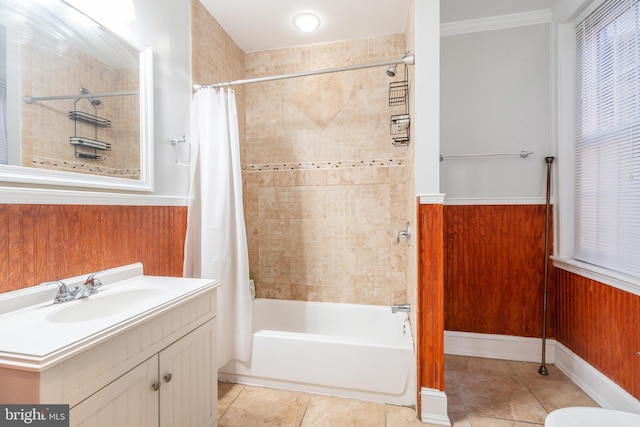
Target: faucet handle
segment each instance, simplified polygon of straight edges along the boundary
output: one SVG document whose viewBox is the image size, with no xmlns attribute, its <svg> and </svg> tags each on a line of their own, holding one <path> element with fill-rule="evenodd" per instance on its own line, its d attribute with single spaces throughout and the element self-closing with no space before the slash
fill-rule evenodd
<svg viewBox="0 0 640 427">
<path fill-rule="evenodd" d="M 47 284 L 50 283 L 56 283 L 58 284 L 58 288 L 54 300 L 54 304 L 55 304 L 67 301 L 70 297 L 71 293 L 68 287 L 64 282 L 60 281 L 55 281 L 51 282 L 47 282 Z"/>
<path fill-rule="evenodd" d="M 410 246 L 411 240 L 411 226 L 410 222 L 407 222 L 406 230 L 402 230 L 398 232 L 396 239 L 396 240 L 399 245 L 401 237 L 406 239 L 406 241 L 407 245 Z"/>
<path fill-rule="evenodd" d="M 89 285 L 93 288 L 97 288 L 101 286 L 102 286 L 102 282 L 99 279 L 95 278 L 96 275 L 102 271 L 103 270 L 100 270 L 90 274 L 88 278 L 85 280 L 85 284 Z"/>
</svg>

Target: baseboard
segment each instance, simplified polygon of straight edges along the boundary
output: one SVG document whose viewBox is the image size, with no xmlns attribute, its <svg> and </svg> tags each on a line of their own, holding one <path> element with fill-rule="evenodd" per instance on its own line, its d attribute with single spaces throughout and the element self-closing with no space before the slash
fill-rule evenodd
<svg viewBox="0 0 640 427">
<path fill-rule="evenodd" d="M 421 422 L 426 423 L 444 426 L 452 426 L 447 412 L 447 397 L 444 391 L 426 388 L 422 387 L 420 395 L 421 401 Z"/>
<path fill-rule="evenodd" d="M 500 335 L 445 331 L 444 344 L 446 354 L 450 354 L 479 357 L 487 358 L 533 362 L 541 361 L 542 351 L 542 340 L 538 338 L 532 338 Z M 546 340 L 545 363 L 554 363 L 555 340 Z"/>
<path fill-rule="evenodd" d="M 620 410 L 629 412 L 640 413 L 640 401 L 636 399 L 626 391 L 606 376 L 585 361 L 566 347 L 560 343 L 555 343 L 555 352 L 556 356 L 555 365 L 577 385 L 601 406 L 605 408 Z"/>
<path fill-rule="evenodd" d="M 546 363 L 553 364 L 578 386 L 601 406 L 605 408 L 640 413 L 640 402 L 610 379 L 563 345 L 549 338 L 546 342 Z M 542 340 L 534 338 L 472 333 L 445 331 L 445 354 L 531 362 L 541 362 Z"/>
</svg>

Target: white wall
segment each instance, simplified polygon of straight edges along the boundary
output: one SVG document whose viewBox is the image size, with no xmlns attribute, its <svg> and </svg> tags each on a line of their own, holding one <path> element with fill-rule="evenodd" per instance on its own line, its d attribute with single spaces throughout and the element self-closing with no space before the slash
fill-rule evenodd
<svg viewBox="0 0 640 427">
<path fill-rule="evenodd" d="M 189 186 L 189 171 L 187 167 L 177 165 L 175 161 L 175 149 L 167 142 L 170 136 L 178 137 L 189 134 L 191 87 L 190 62 L 190 0 L 134 0 L 136 12 L 136 21 L 131 24 L 130 28 L 135 35 L 144 45 L 153 47 L 154 53 L 154 131 L 155 195 L 179 196 L 188 196 Z"/>
<path fill-rule="evenodd" d="M 439 193 L 439 164 L 438 160 L 439 128 L 439 117 L 440 69 L 439 65 L 440 51 L 440 0 L 415 0 L 415 52 L 416 58 L 415 71 L 415 88 L 409 88 L 415 92 L 415 109 L 411 117 L 412 141 L 415 145 L 415 158 L 416 196 L 431 196 Z"/>
<path fill-rule="evenodd" d="M 440 150 L 442 154 L 515 153 L 525 150 L 534 151 L 534 155 L 526 159 L 507 157 L 444 159 L 440 166 L 440 187 L 447 200 L 473 198 L 491 199 L 496 198 L 518 201 L 529 198 L 544 198 L 546 189 L 546 169 L 545 156 L 554 155 L 551 133 L 551 24 L 537 24 L 445 36 L 441 37 L 441 83 Z"/>
</svg>

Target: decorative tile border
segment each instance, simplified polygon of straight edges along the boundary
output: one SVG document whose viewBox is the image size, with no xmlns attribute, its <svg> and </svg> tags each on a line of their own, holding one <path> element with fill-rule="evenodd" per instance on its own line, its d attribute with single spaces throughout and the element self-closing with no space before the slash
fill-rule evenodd
<svg viewBox="0 0 640 427">
<path fill-rule="evenodd" d="M 87 164 L 80 162 L 71 161 L 52 158 L 41 156 L 34 156 L 32 160 L 33 167 L 57 170 L 69 172 L 90 173 L 108 176 L 112 176 L 126 178 L 134 178 L 136 179 L 140 177 L 140 173 L 139 169 L 118 169 L 100 166 L 102 165 Z"/>
<path fill-rule="evenodd" d="M 405 159 L 389 159 L 387 160 L 375 159 L 373 160 L 347 160 L 335 161 L 313 162 L 285 163 L 257 164 L 242 164 L 242 171 L 247 172 L 279 171 L 290 170 L 310 170 L 325 169 L 348 168 L 382 167 L 399 166 L 404 166 Z"/>
</svg>

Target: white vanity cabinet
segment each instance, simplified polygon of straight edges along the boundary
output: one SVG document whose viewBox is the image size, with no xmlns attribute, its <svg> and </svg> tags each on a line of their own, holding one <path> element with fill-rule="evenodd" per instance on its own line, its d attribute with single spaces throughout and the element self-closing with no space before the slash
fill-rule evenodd
<svg viewBox="0 0 640 427">
<path fill-rule="evenodd" d="M 141 264 L 118 268 L 113 274 L 119 281 L 83 301 L 52 305 L 53 295 L 46 295 L 46 302 L 14 310 L 2 310 L 6 300 L 15 296 L 0 296 L 0 404 L 68 404 L 70 408 L 70 426 L 126 427 L 197 427 L 217 425 L 216 312 L 218 283 L 209 280 L 143 276 Z M 81 322 L 61 323 L 51 322 L 52 316 L 73 305 L 90 304 L 75 310 L 80 315 L 93 316 L 92 307 L 104 307 L 104 301 L 122 301 L 121 296 L 152 295 L 157 300 L 142 302 L 141 308 L 113 307 L 123 313 Z M 41 289 L 27 290 L 27 297 L 34 300 L 33 294 Z M 109 279 L 108 273 L 102 273 L 106 283 Z"/>
<path fill-rule="evenodd" d="M 153 426 L 170 427 L 177 426 L 195 426 L 200 427 L 216 425 L 217 413 L 217 388 L 214 345 L 215 318 L 195 330 L 136 367 L 70 410 L 70 426 Z"/>
<path fill-rule="evenodd" d="M 116 380 L 71 409 L 69 418 L 71 426 L 159 426 L 158 400 L 158 393 L 154 392 L 151 387 L 158 377 L 158 360 L 156 356 L 139 365 L 129 372 Z"/>
</svg>

